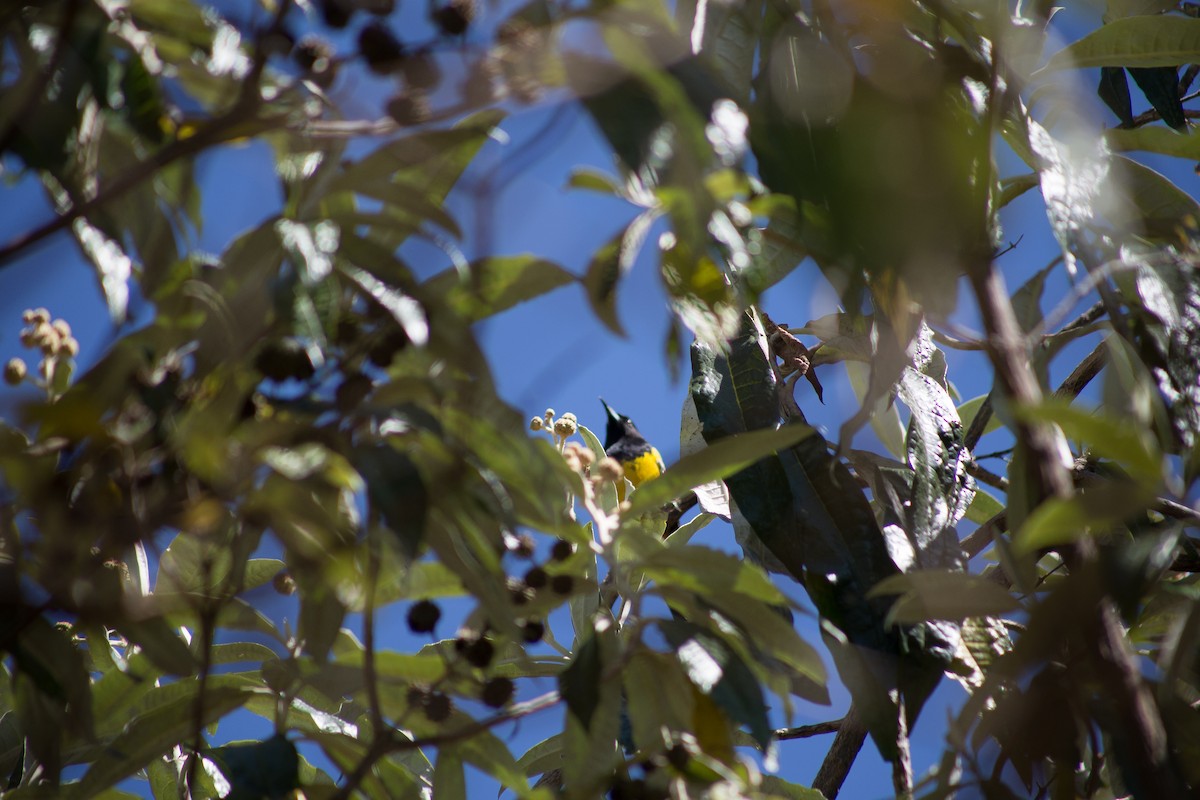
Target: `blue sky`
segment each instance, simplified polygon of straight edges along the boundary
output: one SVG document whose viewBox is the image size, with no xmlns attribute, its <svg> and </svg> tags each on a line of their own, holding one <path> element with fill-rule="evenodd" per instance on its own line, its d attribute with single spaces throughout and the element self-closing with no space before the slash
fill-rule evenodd
<svg viewBox="0 0 1200 800">
<path fill-rule="evenodd" d="M 593 318 L 580 286 L 568 287 L 478 325 L 475 331 L 488 355 L 502 396 L 529 417 L 548 408 L 576 413 L 582 423 L 602 432 L 601 396 L 633 419 L 670 462 L 678 456 L 679 413 L 687 388 L 687 364 L 673 382 L 662 358 L 668 314 L 653 252 L 658 227 L 621 289 L 619 311 L 629 337 L 618 339 Z M 448 203 L 468 234 L 462 247 L 467 256 L 534 252 L 581 274 L 591 254 L 636 213 L 621 201 L 565 187 L 571 170 L 583 165 L 613 173 L 613 158 L 580 106 L 551 103 L 518 110 L 502 125 L 511 142 L 490 142 Z M 109 320 L 96 279 L 69 238 L 61 234 L 0 269 L 0 361 L 24 354 L 16 340 L 22 308 L 44 306 L 71 323 L 81 344 L 80 368 L 95 363 L 120 333 Z M 236 235 L 278 210 L 279 196 L 270 153 L 264 145 L 223 148 L 200 161 L 205 226 L 197 248 L 219 253 Z M 1003 214 L 1009 237 L 1024 236 L 1018 248 L 999 261 L 1011 289 L 1057 254 L 1036 190 L 1015 201 Z M 763 305 L 777 321 L 796 325 L 835 310 L 836 298 L 810 262 L 768 292 Z M 0 243 L 50 218 L 52 207 L 34 181 L 23 179 L 1 189 Z M 799 401 L 812 422 L 831 438 L 857 403 L 840 366 L 821 371 L 827 395 L 823 407 L 802 387 Z M 926 708 L 913 736 L 914 761 L 919 775 L 940 756 L 945 717 L 962 695 L 947 681 Z M 890 772 L 868 743 L 845 787 L 843 796 L 865 798 L 889 795 Z M 810 782 L 830 741 L 827 737 L 781 744 L 782 776 L 804 783 Z M 963 400 L 988 391 L 991 379 L 978 354 L 949 351 L 949 374 Z M 555 709 L 497 731 L 517 755 L 561 725 L 561 710 Z M 483 206 L 490 217 L 490 243 L 482 244 L 474 190 L 483 172 L 500 164 L 500 191 Z M 417 242 L 401 250 L 416 273 L 426 277 L 450 266 L 449 257 L 436 247 Z M 360 83 L 340 97 L 355 113 L 373 116 L 388 88 L 382 80 Z M 238 713 L 223 724 L 219 740 L 269 736 L 269 723 Z M 848 697 L 838 690 L 831 709 L 800 704 L 796 725 L 835 718 L 844 711 Z M 382 617 L 391 645 L 408 649 L 415 645 L 404 629 L 402 604 Z M 1186 192 L 1196 190 L 1191 165 L 1164 161 L 1150 164 L 1171 175 Z M 726 550 L 737 549 L 728 526 L 714 523 L 696 541 Z M 973 303 L 964 297 L 953 322 L 970 330 L 979 329 Z M 1060 378 L 1078 359 L 1071 356 L 1092 347 L 1092 339 L 1063 354 L 1052 374 Z M 531 150 L 535 156 L 514 167 L 509 155 L 546 128 Z M 264 594 L 261 600 L 273 615 L 294 613 L 291 602 Z M 19 395 L 0 393 L 0 417 L 12 419 Z M 1057 272 L 1047 287 L 1047 298 L 1060 296 L 1068 282 Z M 804 637 L 819 647 L 819 636 L 811 620 L 798 620 Z M 1094 24 L 1099 14 L 1085 11 L 1058 24 Z M 868 429 L 854 441 L 857 447 L 880 448 Z M 472 795 L 484 796 L 485 779 L 472 776 Z M 133 324 L 153 311 L 135 302 Z M 799 599 L 799 587 L 789 583 L 784 589 Z"/>
</svg>

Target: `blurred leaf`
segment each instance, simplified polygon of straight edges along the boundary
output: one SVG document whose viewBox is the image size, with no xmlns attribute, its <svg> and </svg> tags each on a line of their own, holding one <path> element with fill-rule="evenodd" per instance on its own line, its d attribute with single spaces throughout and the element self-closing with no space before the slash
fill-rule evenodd
<svg viewBox="0 0 1200 800">
<path fill-rule="evenodd" d="M 1019 609 L 1020 605 L 1006 589 L 988 579 L 966 573 L 937 570 L 910 571 L 886 579 L 870 589 L 870 596 L 900 595 L 890 610 L 888 617 L 894 623 L 914 623 L 926 620 L 962 620 L 968 618 L 1002 614 Z"/>
<path fill-rule="evenodd" d="M 599 701 L 599 690 L 602 672 L 601 650 L 596 635 L 582 638 L 582 642 L 576 651 L 569 666 L 559 677 L 559 690 L 569 711 L 578 719 L 585 729 L 589 727 Z"/>
<path fill-rule="evenodd" d="M 1121 156 L 1112 156 L 1112 167 L 1115 178 L 1114 185 L 1118 197 L 1125 202 L 1109 210 L 1108 216 L 1112 221 L 1144 236 L 1167 242 L 1177 241 L 1182 231 L 1189 230 L 1200 217 L 1200 203 L 1163 175 L 1139 163 Z"/>
<path fill-rule="evenodd" d="M 277 734 L 269 739 L 250 743 L 231 743 L 209 751 L 210 757 L 215 761 L 230 784 L 230 792 L 224 796 L 225 800 L 280 800 L 291 795 L 293 790 L 299 787 L 298 776 L 300 761 L 295 745 L 285 737 Z"/>
<path fill-rule="evenodd" d="M 354 450 L 351 461 L 367 483 L 367 493 L 373 508 L 396 536 L 403 552 L 410 558 L 415 557 L 421 548 L 430 501 L 424 481 L 413 461 L 390 444 L 385 443 L 372 446 L 360 446 Z"/>
<path fill-rule="evenodd" d="M 1066 68 L 1115 67 L 1175 67 L 1200 60 L 1200 20 L 1168 16 L 1135 16 L 1113 20 L 1052 55 L 1042 70 L 1047 71 Z"/>
<path fill-rule="evenodd" d="M 632 267 L 640 252 L 650 228 L 663 212 L 660 208 L 655 207 L 641 213 L 637 216 L 594 254 L 582 280 L 587 296 L 598 319 L 619 336 L 626 336 L 617 314 L 617 292 L 620 282 Z"/>
<path fill-rule="evenodd" d="M 413 345 L 422 346 L 429 341 L 429 326 L 425 311 L 419 302 L 399 289 L 385 284 L 370 273 L 347 265 L 340 268 L 343 273 L 361 288 L 381 306 L 390 313 Z M 349 255 L 350 248 L 345 247 L 342 252 Z M 348 237 L 347 244 L 353 243 L 353 237 Z"/>
<path fill-rule="evenodd" d="M 333 644 L 346 613 L 346 609 L 329 586 L 325 583 L 306 579 L 301 584 L 298 633 L 306 651 L 319 660 L 324 660 Z"/>
<path fill-rule="evenodd" d="M 1129 470 L 1130 475 L 1148 487 L 1155 487 L 1161 482 L 1163 474 L 1162 455 L 1147 432 L 1128 420 L 1112 418 L 1101 414 L 1095 414 L 1061 401 L 1048 400 L 1035 407 L 1024 407 L 1017 410 L 1017 415 L 1024 420 L 1046 422 L 1058 425 L 1069 439 L 1082 442 L 1100 456 L 1118 461 Z"/>
<path fill-rule="evenodd" d="M 83 800 L 135 773 L 153 759 L 166 752 L 195 732 L 199 682 L 192 677 L 175 683 L 158 687 L 150 691 L 134 708 L 128 722 L 121 733 L 107 745 L 106 750 L 112 756 L 94 762 L 80 781 L 72 786 L 71 796 Z M 205 727 L 245 704 L 251 695 L 245 681 L 230 675 L 214 675 L 207 678 L 199 720 Z"/>
<path fill-rule="evenodd" d="M 783 604 L 786 600 L 763 571 L 728 554 L 698 546 L 662 548 L 637 563 L 648 577 L 664 584 L 689 589 L 701 594 L 708 592 L 735 592 L 767 603 Z"/>
<path fill-rule="evenodd" d="M 533 776 L 560 767 L 562 762 L 562 734 L 555 734 L 533 746 L 519 759 L 518 764 L 526 776 Z"/>
<path fill-rule="evenodd" d="M 1142 150 L 1191 160 L 1200 161 L 1200 132 L 1181 134 L 1161 126 L 1148 125 L 1133 129 L 1109 129 L 1104 132 L 1104 139 L 1113 151 L 1133 151 Z"/>
<path fill-rule="evenodd" d="M 453 748 L 439 749 L 434 771 L 433 784 L 437 789 L 439 800 L 467 800 L 466 783 L 462 759 Z"/>
<path fill-rule="evenodd" d="M 501 312 L 572 282 L 575 278 L 556 264 L 527 254 L 512 256 L 494 257 L 474 262 L 465 273 L 453 268 L 441 272 L 424 283 L 422 287 L 436 296 L 444 297 L 449 305 L 469 321 L 474 322 Z"/>
<path fill-rule="evenodd" d="M 1072 147 L 1056 139 L 1037 121 L 1030 119 L 1026 121 L 1027 145 L 1034 155 L 1039 172 L 1041 188 L 1052 230 L 1061 247 L 1069 273 L 1075 274 L 1075 251 L 1081 247 L 1093 222 L 1098 216 L 1109 190 L 1108 163 L 1102 150 L 1081 142 Z"/>
<path fill-rule="evenodd" d="M 131 643 L 138 646 L 149 660 L 164 673 L 180 676 L 187 676 L 193 674 L 199 666 L 188 647 L 175 631 L 160 617 L 154 617 L 137 621 L 130 619 L 117 623 L 116 627 Z"/>
<path fill-rule="evenodd" d="M 632 506 L 626 513 L 636 516 L 659 507 L 684 494 L 693 487 L 724 478 L 741 470 L 763 458 L 784 450 L 816 433 L 805 425 L 784 425 L 778 429 L 749 431 L 714 442 L 698 452 L 680 459 L 658 478 L 638 488 L 630 500 Z"/>
<path fill-rule="evenodd" d="M 621 188 L 613 178 L 605 173 L 583 167 L 573 170 L 568 180 L 567 185 L 573 188 L 589 190 L 603 194 L 618 195 L 622 192 Z"/>
</svg>

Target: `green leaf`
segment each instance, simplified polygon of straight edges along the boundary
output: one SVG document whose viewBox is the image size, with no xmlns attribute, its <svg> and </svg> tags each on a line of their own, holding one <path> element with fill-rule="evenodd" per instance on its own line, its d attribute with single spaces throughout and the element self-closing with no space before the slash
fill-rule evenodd
<svg viewBox="0 0 1200 800">
<path fill-rule="evenodd" d="M 121 733 L 106 746 L 108 757 L 94 761 L 79 783 L 73 785 L 70 797 L 82 799 L 89 798 L 143 768 L 151 761 L 189 737 L 195 730 L 199 682 L 192 677 L 151 690 L 134 708 L 132 715 Z M 199 720 L 202 726 L 207 726 L 245 704 L 251 695 L 244 679 L 229 675 L 209 676 L 204 689 L 204 699 Z"/>
<path fill-rule="evenodd" d="M 454 748 L 445 748 L 439 750 L 433 777 L 433 784 L 437 789 L 439 800 L 467 800 L 466 783 L 462 759 Z"/>
<path fill-rule="evenodd" d="M 915 549 L 915 564 L 925 567 L 949 567 L 960 560 L 957 536 L 952 529 L 966 511 L 975 493 L 974 482 L 965 470 L 971 457 L 964 444 L 965 429 L 945 385 L 945 356 L 933 344 L 932 331 L 923 324 L 910 349 L 912 364 L 904 368 L 898 388 L 898 396 L 911 411 L 906 444 L 907 464 L 914 472 L 904 520 L 907 537 Z"/>
<path fill-rule="evenodd" d="M 936 570 L 920 570 L 893 576 L 872 587 L 869 596 L 901 595 L 889 611 L 888 620 L 897 624 L 921 622 L 927 620 L 956 620 L 1002 614 L 1020 609 L 1020 605 L 1007 590 L 998 584 L 985 578 L 960 572 Z"/>
<path fill-rule="evenodd" d="M 132 644 L 136 644 L 153 664 L 165 673 L 181 676 L 193 675 L 199 666 L 189 648 L 179 636 L 177 631 L 173 629 L 160 617 L 153 617 L 138 621 L 129 619 L 118 622 L 116 627 Z"/>
<path fill-rule="evenodd" d="M 1133 129 L 1112 128 L 1104 131 L 1104 137 L 1109 147 L 1115 151 L 1148 151 L 1190 160 L 1200 161 L 1200 131 L 1186 134 L 1181 134 L 1164 127 L 1148 125 Z"/>
<path fill-rule="evenodd" d="M 585 729 L 589 727 L 599 701 L 602 666 L 600 645 L 596 636 L 592 635 L 583 639 L 570 664 L 559 676 L 559 690 L 569 711 L 578 719 Z"/>
<path fill-rule="evenodd" d="M 756 743 L 764 749 L 770 744 L 773 734 L 767 716 L 762 690 L 752 671 L 738 655 L 715 635 L 696 625 L 682 620 L 658 621 L 658 626 L 675 651 L 691 683 L 704 694 L 709 695 L 731 719 L 747 726 Z"/>
<path fill-rule="evenodd" d="M 1101 100 L 1115 113 L 1122 124 L 1128 126 L 1133 126 L 1133 116 L 1129 89 L 1125 71 L 1123 67 L 1102 67 L 1100 81 L 1097 93 Z"/>
<path fill-rule="evenodd" d="M 1115 190 L 1107 215 L 1114 224 L 1123 225 L 1134 234 L 1168 243 L 1176 242 L 1181 231 L 1190 229 L 1200 217 L 1200 203 L 1161 174 L 1133 160 L 1120 156 L 1112 156 L 1111 163 L 1115 179 L 1112 184 Z"/>
<path fill-rule="evenodd" d="M 1135 16 L 1114 20 L 1055 53 L 1041 71 L 1073 68 L 1108 67 L 1175 67 L 1200 60 L 1200 20 L 1169 16 Z"/>
<path fill-rule="evenodd" d="M 547 293 L 574 281 L 574 277 L 557 264 L 527 254 L 492 257 L 472 263 L 466 272 L 451 267 L 426 281 L 423 287 L 434 295 L 443 297 L 449 306 L 471 322 L 475 322 Z"/>
<path fill-rule="evenodd" d="M 533 746 L 519 759 L 518 765 L 523 771 L 525 775 L 531 777 L 561 767 L 563 756 L 563 733 L 553 735 Z"/>
<path fill-rule="evenodd" d="M 725 478 L 768 456 L 784 450 L 816 433 L 808 425 L 792 424 L 775 429 L 751 431 L 724 438 L 693 454 L 680 459 L 656 479 L 641 486 L 630 499 L 631 507 L 626 513 L 635 516 L 657 508 L 684 494 L 693 487 Z"/>
<path fill-rule="evenodd" d="M 622 682 L 634 745 L 643 752 L 654 752 L 669 747 L 671 743 L 663 734 L 667 731 L 683 731 L 691 728 L 693 700 L 689 679 L 678 659 L 670 655 L 638 651 L 630 659 L 622 671 Z"/>
<path fill-rule="evenodd" d="M 567 185 L 573 188 L 588 190 L 610 195 L 617 196 L 621 194 L 622 189 L 615 179 L 607 174 L 591 169 L 581 167 L 573 170 L 568 180 Z"/>
<path fill-rule="evenodd" d="M 958 413 L 964 428 L 969 429 L 975 416 L 988 395 L 982 394 L 963 402 L 958 408 Z M 1003 427 L 1001 420 L 994 413 L 985 427 L 984 434 L 993 432 Z"/>
<path fill-rule="evenodd" d="M 699 546 L 662 548 L 637 563 L 647 577 L 666 585 L 688 589 L 703 595 L 709 592 L 735 592 L 767 603 L 779 605 L 787 601 L 762 570 L 731 555 Z"/>
<path fill-rule="evenodd" d="M 346 613 L 346 608 L 323 578 L 311 579 L 306 577 L 301 581 L 300 604 L 298 632 L 306 651 L 320 661 L 325 659 L 337 636 Z"/>
<path fill-rule="evenodd" d="M 1179 89 L 1180 85 L 1177 65 L 1162 67 L 1130 67 L 1128 71 L 1153 107 L 1170 127 L 1185 133 L 1189 127 L 1185 116 Z"/>
<path fill-rule="evenodd" d="M 977 524 L 982 524 L 1005 509 L 1003 504 L 986 491 L 978 489 L 965 515 L 968 520 Z"/>
<path fill-rule="evenodd" d="M 338 269 L 390 313 L 413 345 L 422 346 L 429 341 L 429 325 L 425 310 L 419 302 L 396 287 L 388 285 L 369 272 L 347 265 L 341 265 Z M 347 237 L 340 252 L 348 257 L 352 257 L 352 249 L 355 245 L 355 237 Z M 359 262 L 369 269 L 372 265 L 363 256 L 355 252 Z"/>
</svg>

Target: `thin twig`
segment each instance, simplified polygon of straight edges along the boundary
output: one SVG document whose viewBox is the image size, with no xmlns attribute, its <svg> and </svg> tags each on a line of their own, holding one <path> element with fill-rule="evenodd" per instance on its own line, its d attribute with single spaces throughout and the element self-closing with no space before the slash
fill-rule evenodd
<svg viewBox="0 0 1200 800">
<path fill-rule="evenodd" d="M 994 488 L 1007 492 L 1009 487 L 1009 482 L 1007 478 L 996 474 L 980 466 L 973 461 L 966 462 L 966 472 L 977 480 Z"/>
<path fill-rule="evenodd" d="M 810 738 L 816 736 L 839 732 L 845 718 L 841 719 L 794 727 L 775 730 L 773 734 L 774 738 L 781 741 Z"/>
<path fill-rule="evenodd" d="M 985 346 L 983 342 L 976 340 L 969 340 L 956 338 L 935 329 L 932 332 L 932 337 L 936 342 L 952 349 L 967 351 L 978 351 L 983 350 Z"/>
<path fill-rule="evenodd" d="M 1107 344 L 1102 341 L 1080 362 L 1054 393 L 1054 398 L 1072 400 L 1096 377 L 1107 361 Z"/>
<path fill-rule="evenodd" d="M 990 391 L 979 406 L 964 438 L 964 447 L 969 451 L 973 450 L 984 433 L 993 414 L 992 399 L 992 392 Z"/>
<path fill-rule="evenodd" d="M 363 676 L 365 683 L 373 738 L 390 732 L 385 723 L 379 693 L 375 657 L 376 638 L 375 633 L 375 608 L 376 594 L 380 569 L 380 555 L 378 551 L 378 542 L 374 536 L 369 536 L 367 541 L 368 559 L 365 585 L 366 597 L 363 616 L 364 636 Z"/>
</svg>

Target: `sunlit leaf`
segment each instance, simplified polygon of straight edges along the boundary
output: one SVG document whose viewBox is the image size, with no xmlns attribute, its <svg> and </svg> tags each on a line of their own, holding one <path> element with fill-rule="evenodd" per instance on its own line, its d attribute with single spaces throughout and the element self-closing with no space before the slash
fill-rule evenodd
<svg viewBox="0 0 1200 800">
<path fill-rule="evenodd" d="M 1113 20 L 1056 53 L 1048 61 L 1043 70 L 1097 67 L 1174 67 L 1200 60 L 1200 20 L 1168 16 L 1135 16 Z"/>
</svg>

